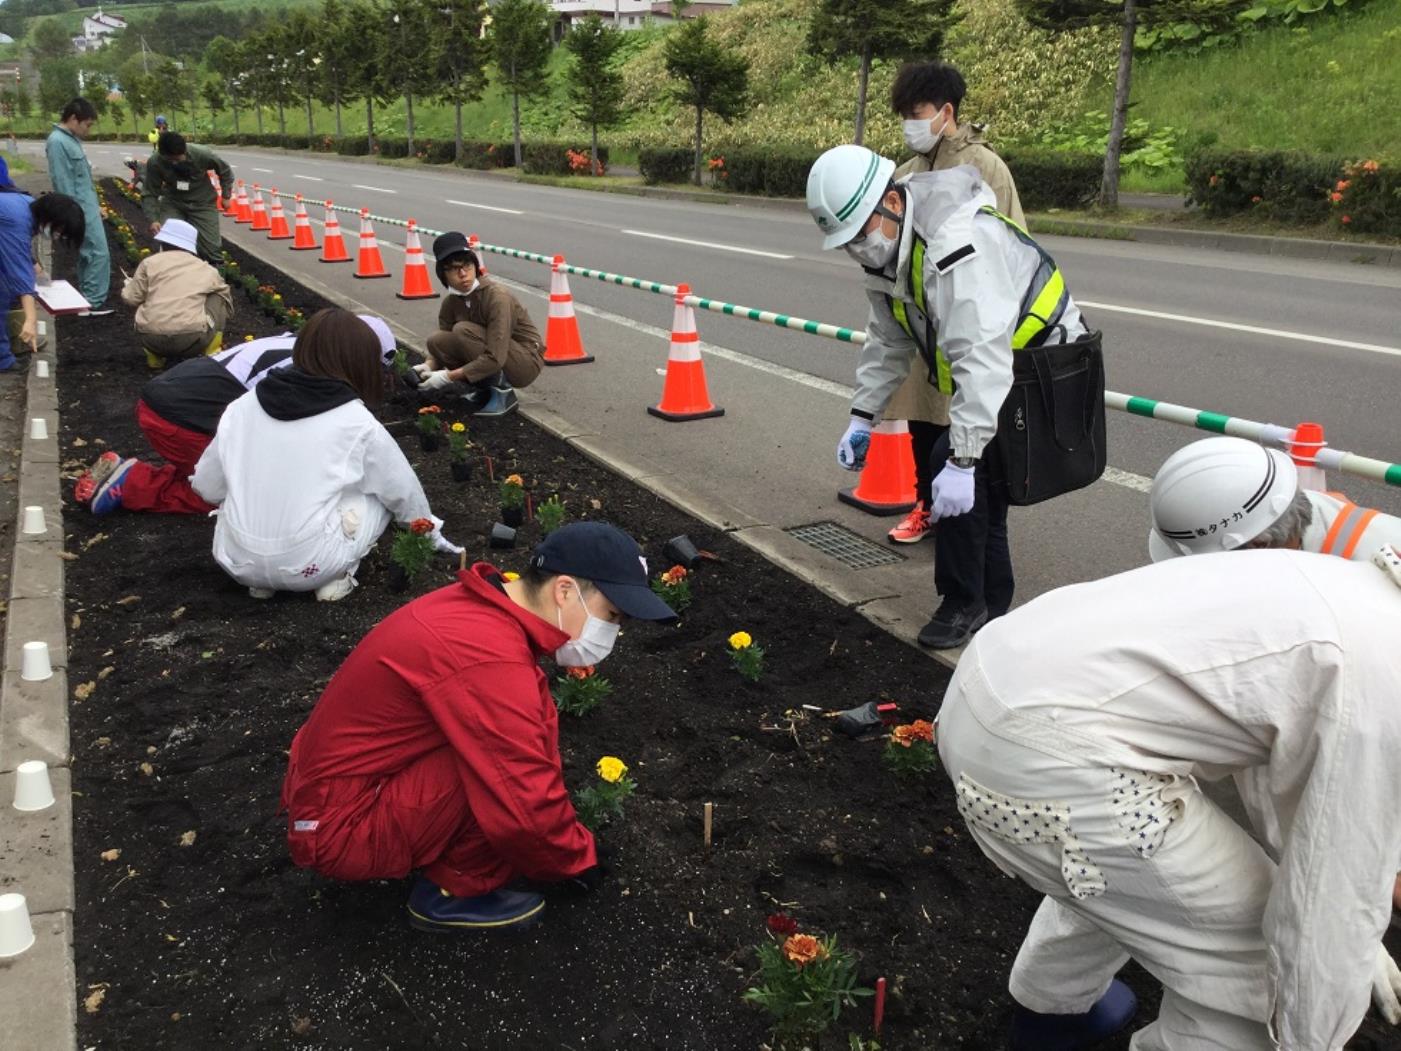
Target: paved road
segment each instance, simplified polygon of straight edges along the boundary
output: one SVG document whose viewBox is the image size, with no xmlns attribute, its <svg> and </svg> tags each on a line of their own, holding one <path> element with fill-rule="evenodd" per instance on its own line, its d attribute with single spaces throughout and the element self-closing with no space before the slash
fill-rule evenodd
<svg viewBox="0 0 1401 1051">
<path fill-rule="evenodd" d="M 1111 388 L 1284 425 L 1311 418 L 1324 422 L 1334 446 L 1401 462 L 1401 437 L 1392 422 L 1401 352 L 1395 321 L 1401 302 L 1401 271 L 1131 243 L 1046 237 L 1075 294 L 1104 334 Z M 831 463 L 832 447 L 844 423 L 843 393 L 852 382 L 853 347 L 705 312 L 698 318 L 715 400 L 729 410 L 724 420 L 684 425 L 663 425 L 640 411 L 657 400 L 671 306 L 662 296 L 576 279 L 572 287 L 595 366 L 548 371 L 533 389 L 568 421 L 635 455 L 640 474 L 679 477 L 757 521 L 783 527 L 829 517 L 877 540 L 889 524 L 840 507 L 830 497 L 849 477 Z M 457 227 L 495 244 L 565 256 L 575 264 L 671 283 L 687 282 L 702 295 L 854 327 L 864 326 L 865 308 L 854 267 L 842 254 L 818 252 L 816 232 L 806 214 L 790 209 L 679 202 L 524 185 L 457 171 L 421 171 L 355 163 L 329 156 L 223 150 L 241 178 L 445 229 Z M 1171 450 L 1199 435 L 1175 426 L 1110 414 L 1110 461 L 1118 479 L 1045 506 L 1013 512 L 1023 598 L 1055 585 L 1128 567 L 1141 560 L 1147 502 L 1137 489 Z M 402 258 L 396 228 L 380 229 L 394 281 L 367 282 L 229 226 L 227 237 L 276 256 L 280 265 L 363 301 L 422 334 L 432 329 L 435 306 L 392 299 Z M 874 584 L 855 599 L 896 603 L 905 622 L 931 606 L 927 576 L 907 565 L 866 575 Z M 538 291 L 549 288 L 547 268 L 491 256 L 492 273 Z M 1353 498 L 1401 514 L 1401 492 L 1350 480 Z M 95 144 L 88 148 L 99 171 L 119 173 L 122 148 Z M 929 544 L 905 552 L 917 566 L 929 561 Z M 543 320 L 544 302 L 527 296 L 529 307 Z"/>
</svg>

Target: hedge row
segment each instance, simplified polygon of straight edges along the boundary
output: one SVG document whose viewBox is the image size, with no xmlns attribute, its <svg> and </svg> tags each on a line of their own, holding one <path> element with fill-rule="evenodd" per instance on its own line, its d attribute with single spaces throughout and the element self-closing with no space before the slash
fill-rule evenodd
<svg viewBox="0 0 1401 1051">
<path fill-rule="evenodd" d="M 1015 149 L 1001 153 L 1015 181 L 1020 202 L 1025 211 L 1039 211 L 1058 208 L 1078 208 L 1087 205 L 1097 196 L 1103 177 L 1103 156 L 1095 154 L 1031 149 Z"/>
</svg>

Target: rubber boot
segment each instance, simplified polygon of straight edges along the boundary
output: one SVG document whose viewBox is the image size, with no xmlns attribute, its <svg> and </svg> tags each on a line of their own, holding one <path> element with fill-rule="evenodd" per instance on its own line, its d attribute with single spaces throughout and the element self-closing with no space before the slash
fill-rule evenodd
<svg viewBox="0 0 1401 1051">
<path fill-rule="evenodd" d="M 1137 998 L 1130 988 L 1118 979 L 1113 979 L 1105 994 L 1086 1012 L 1079 1014 L 1046 1014 L 1035 1012 L 1019 1005 L 1015 1011 L 1007 1045 L 1009 1051 L 1087 1051 L 1121 1030 L 1131 1022 L 1137 1010 Z"/>
</svg>

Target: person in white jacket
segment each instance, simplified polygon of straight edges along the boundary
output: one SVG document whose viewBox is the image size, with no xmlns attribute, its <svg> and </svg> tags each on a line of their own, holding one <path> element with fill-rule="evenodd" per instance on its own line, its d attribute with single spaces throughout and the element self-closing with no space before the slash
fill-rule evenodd
<svg viewBox="0 0 1401 1051">
<path fill-rule="evenodd" d="M 1164 985 L 1159 1018 L 1133 1036 L 1133 1051 L 1328 1051 L 1343 1048 L 1366 1012 L 1369 989 L 1391 1024 L 1401 1021 L 1401 975 L 1382 945 L 1401 846 L 1401 559 L 1378 557 L 1376 565 L 1282 550 L 1176 559 L 1044 595 L 982 631 L 962 656 L 939 715 L 939 751 L 971 835 L 995 865 L 1046 895 L 1013 966 L 1009 988 L 1017 1004 L 1011 1048 L 1087 1047 L 1133 1018 L 1132 995 L 1113 976 L 1131 956 Z M 1259 842 L 1207 798 L 1198 782 L 1235 776 Z"/>
<path fill-rule="evenodd" d="M 196 493 L 218 508 L 212 553 L 219 564 L 255 598 L 270 598 L 277 591 L 314 591 L 320 601 L 337 601 L 353 591 L 357 566 L 392 520 L 407 525 L 417 519 L 430 519 L 438 551 L 461 552 L 441 534 L 442 520 L 433 515 L 419 480 L 398 445 L 372 414 L 385 386 L 382 343 L 370 326 L 349 312 L 332 308 L 316 312 L 297 336 L 290 365 L 269 376 L 224 411 L 213 440 L 200 458 L 191 481 Z"/>
</svg>

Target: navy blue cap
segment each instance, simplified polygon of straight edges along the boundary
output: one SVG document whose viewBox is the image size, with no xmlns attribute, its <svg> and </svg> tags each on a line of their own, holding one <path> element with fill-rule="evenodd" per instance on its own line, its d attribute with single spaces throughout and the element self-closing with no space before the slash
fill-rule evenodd
<svg viewBox="0 0 1401 1051">
<path fill-rule="evenodd" d="M 613 525 L 599 522 L 578 522 L 565 525 L 552 532 L 534 549 L 530 565 L 547 573 L 575 576 L 591 582 L 624 614 L 639 619 L 655 621 L 677 620 L 677 614 L 650 589 L 647 562 L 638 544 L 628 535 Z"/>
</svg>

